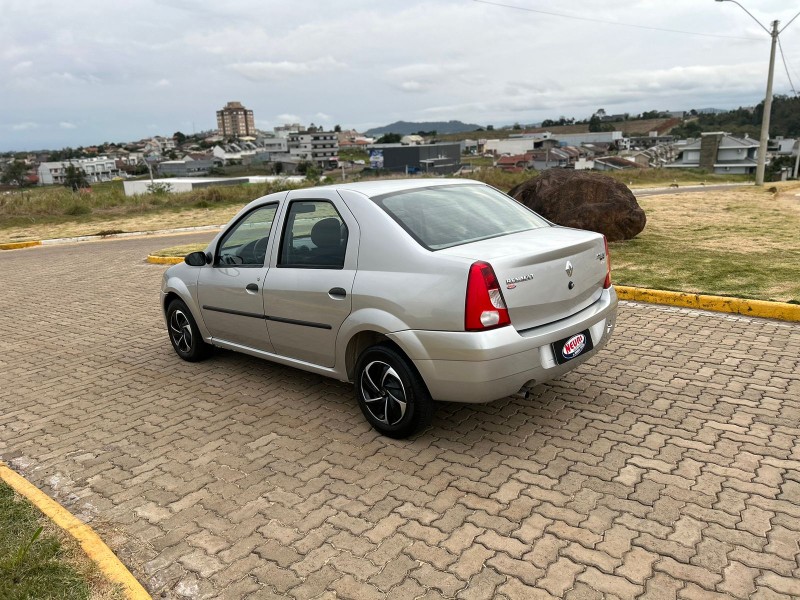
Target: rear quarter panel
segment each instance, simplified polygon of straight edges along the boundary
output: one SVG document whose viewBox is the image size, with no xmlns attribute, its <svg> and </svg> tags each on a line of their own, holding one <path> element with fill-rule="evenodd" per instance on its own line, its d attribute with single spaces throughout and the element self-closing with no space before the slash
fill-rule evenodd
<svg viewBox="0 0 800 600">
<path fill-rule="evenodd" d="M 364 195 L 343 189 L 340 193 L 359 223 L 361 233 L 359 249 L 358 269 L 353 288 L 353 313 L 369 309 L 371 316 L 386 315 L 384 326 L 388 332 L 402 329 L 421 329 L 445 331 L 462 331 L 464 327 L 465 294 L 469 267 L 472 261 L 459 257 L 446 256 L 423 248 L 415 241 L 388 215 Z"/>
</svg>

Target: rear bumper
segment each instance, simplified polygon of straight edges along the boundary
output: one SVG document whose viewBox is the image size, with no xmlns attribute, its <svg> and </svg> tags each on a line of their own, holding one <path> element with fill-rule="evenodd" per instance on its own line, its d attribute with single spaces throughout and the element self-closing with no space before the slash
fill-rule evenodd
<svg viewBox="0 0 800 600">
<path fill-rule="evenodd" d="M 414 363 L 435 400 L 472 403 L 488 402 L 516 393 L 522 388 L 555 378 L 573 369 L 592 356 L 607 343 L 615 324 L 617 305 L 617 297 L 613 287 L 604 291 L 597 302 L 569 318 L 520 333 L 512 327 L 505 327 L 485 332 L 449 332 L 408 330 L 395 333 L 388 336 L 400 346 Z M 594 349 L 562 365 L 557 364 L 550 344 L 586 329 L 590 331 Z"/>
</svg>

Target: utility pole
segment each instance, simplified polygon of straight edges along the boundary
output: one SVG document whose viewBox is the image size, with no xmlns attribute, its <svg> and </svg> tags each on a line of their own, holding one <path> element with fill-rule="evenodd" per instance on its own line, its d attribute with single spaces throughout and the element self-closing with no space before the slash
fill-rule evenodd
<svg viewBox="0 0 800 600">
<path fill-rule="evenodd" d="M 769 130 L 772 101 L 773 78 L 775 58 L 775 50 L 779 35 L 800 15 L 799 11 L 782 29 L 778 29 L 779 21 L 775 19 L 772 23 L 772 30 L 770 31 L 741 4 L 736 0 L 715 0 L 718 2 L 732 2 L 737 5 L 749 15 L 771 38 L 771 49 L 766 93 L 765 97 L 761 128 L 759 150 L 757 159 L 756 182 L 756 186 L 763 186 L 764 180 L 767 147 L 769 136 Z"/>
<path fill-rule="evenodd" d="M 779 32 L 778 29 L 779 21 L 775 19 L 772 23 L 770 60 L 769 65 L 767 85 L 762 120 L 759 149 L 757 160 L 756 179 L 755 184 L 763 187 L 764 181 L 766 157 L 769 135 L 769 129 L 771 112 L 774 69 L 776 46 Z"/>
</svg>

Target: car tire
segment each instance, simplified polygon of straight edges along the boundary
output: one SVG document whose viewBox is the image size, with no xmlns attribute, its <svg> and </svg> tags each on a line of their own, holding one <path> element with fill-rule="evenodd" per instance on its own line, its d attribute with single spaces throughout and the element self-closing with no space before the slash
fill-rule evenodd
<svg viewBox="0 0 800 600">
<path fill-rule="evenodd" d="M 366 349 L 359 357 L 355 372 L 355 394 L 364 416 L 374 429 L 386 436 L 398 439 L 406 438 L 429 424 L 434 412 L 434 403 L 423 381 L 409 360 L 391 346 L 381 344 Z"/>
<path fill-rule="evenodd" d="M 173 347 L 178 356 L 184 360 L 191 362 L 201 361 L 210 354 L 212 347 L 204 341 L 194 318 L 186 305 L 182 300 L 174 299 L 168 305 L 166 314 L 168 333 Z"/>
</svg>

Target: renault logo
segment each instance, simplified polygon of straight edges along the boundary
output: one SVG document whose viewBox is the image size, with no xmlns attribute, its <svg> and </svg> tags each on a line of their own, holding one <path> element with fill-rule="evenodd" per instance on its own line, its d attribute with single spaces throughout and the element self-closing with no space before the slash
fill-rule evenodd
<svg viewBox="0 0 800 600">
<path fill-rule="evenodd" d="M 570 277 L 572 276 L 574 268 L 573 267 L 572 263 L 569 261 L 567 261 L 565 270 L 567 275 Z"/>
</svg>

